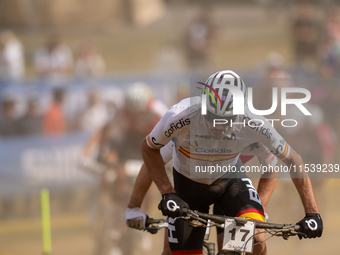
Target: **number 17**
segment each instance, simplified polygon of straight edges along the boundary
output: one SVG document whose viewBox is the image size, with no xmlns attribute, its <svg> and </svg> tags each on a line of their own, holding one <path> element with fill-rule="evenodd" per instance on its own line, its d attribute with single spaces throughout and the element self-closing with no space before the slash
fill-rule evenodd
<svg viewBox="0 0 340 255">
<path fill-rule="evenodd" d="M 250 230 L 246 229 L 240 229 L 240 232 L 243 232 L 244 234 L 241 239 L 241 241 L 245 241 L 245 240 L 247 236 L 250 232 Z M 234 242 L 236 233 L 236 228 L 234 228 L 228 232 L 231 233 L 231 240 L 233 240 Z"/>
</svg>

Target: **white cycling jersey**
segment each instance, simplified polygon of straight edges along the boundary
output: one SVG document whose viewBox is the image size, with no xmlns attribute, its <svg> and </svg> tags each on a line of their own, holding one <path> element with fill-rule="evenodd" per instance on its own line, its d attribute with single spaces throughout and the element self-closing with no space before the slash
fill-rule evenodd
<svg viewBox="0 0 340 255">
<path fill-rule="evenodd" d="M 164 164 L 166 164 L 172 159 L 174 151 L 174 142 L 172 139 L 170 142 L 165 145 L 165 146 L 160 149 L 160 151 Z"/>
<path fill-rule="evenodd" d="M 206 184 L 210 184 L 218 178 L 225 176 L 226 172 L 220 171 L 213 172 L 204 170 L 212 166 L 234 166 L 237 162 L 242 150 L 249 145 L 257 142 L 261 143 L 265 146 L 277 157 L 281 159 L 287 158 L 290 152 L 290 147 L 282 137 L 277 132 L 270 122 L 262 116 L 253 115 L 246 107 L 244 115 L 238 115 L 234 122 L 222 139 L 218 140 L 212 139 L 205 124 L 204 117 L 201 113 L 201 101 L 200 97 L 194 97 L 185 99 L 170 108 L 147 137 L 147 143 L 152 148 L 159 149 L 165 145 L 174 138 L 175 148 L 173 155 L 173 163 L 174 167 L 178 172 L 195 181 Z"/>
<path fill-rule="evenodd" d="M 243 149 L 241 153 L 241 159 L 243 163 L 247 162 L 252 156 L 257 156 L 258 159 L 261 166 L 276 166 L 277 162 L 277 157 L 271 153 L 271 151 L 261 143 L 256 142 L 256 143 L 251 144 Z M 250 156 L 250 158 L 248 159 L 245 157 Z M 242 155 L 243 157 L 245 159 L 242 159 Z"/>
<path fill-rule="evenodd" d="M 244 164 L 246 162 L 254 156 L 257 156 L 259 163 L 263 166 L 274 166 L 277 164 L 277 160 L 276 156 L 271 153 L 269 149 L 265 147 L 262 143 L 253 143 L 242 150 L 241 155 L 242 156 L 244 156 L 244 159 L 240 158 Z M 172 158 L 175 151 L 174 141 L 173 139 L 163 147 L 160 150 L 161 155 L 164 163 L 167 164 Z"/>
</svg>

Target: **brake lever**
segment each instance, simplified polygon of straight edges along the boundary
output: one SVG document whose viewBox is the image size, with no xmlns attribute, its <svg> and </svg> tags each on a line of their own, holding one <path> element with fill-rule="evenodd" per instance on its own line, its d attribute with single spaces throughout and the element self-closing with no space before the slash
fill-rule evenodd
<svg viewBox="0 0 340 255">
<path fill-rule="evenodd" d="M 160 228 L 153 226 L 149 226 L 151 227 L 147 227 L 142 230 L 145 231 L 146 231 L 152 234 L 156 234 Z"/>
<path fill-rule="evenodd" d="M 188 210 L 187 215 L 191 215 L 189 216 L 196 218 L 194 219 L 199 219 L 200 218 L 198 214 L 198 211 L 197 210 L 193 211 L 192 210 Z"/>
<path fill-rule="evenodd" d="M 193 218 L 195 219 L 199 219 L 199 217 L 197 213 L 194 213 L 196 212 L 189 209 L 187 209 L 186 211 L 185 209 L 186 216 L 182 216 L 176 217 L 174 219 L 175 222 L 177 219 L 189 220 Z"/>
<path fill-rule="evenodd" d="M 180 217 L 175 217 L 174 220 L 175 223 L 176 221 L 176 220 L 180 219 L 189 220 L 192 218 L 189 216 L 178 216 Z"/>
<path fill-rule="evenodd" d="M 198 221 L 202 223 L 207 224 L 207 220 L 203 219 L 204 218 L 200 218 L 199 214 L 198 216 L 198 211 L 189 211 L 188 213 L 192 214 L 189 216 L 194 220 Z"/>
<path fill-rule="evenodd" d="M 285 228 L 287 229 L 283 229 L 276 231 L 275 236 L 280 236 L 278 237 L 282 236 L 284 240 L 289 240 L 287 239 L 291 236 L 294 236 L 300 234 L 303 236 L 307 236 L 307 235 L 301 232 L 294 231 L 292 228 Z"/>
<path fill-rule="evenodd" d="M 208 222 L 204 219 L 200 218 L 197 211 L 189 210 L 186 211 L 187 215 L 185 216 L 181 216 L 174 218 L 174 221 L 178 220 L 176 219 L 181 219 L 186 220 L 190 222 L 190 225 L 197 226 L 202 226 Z"/>
</svg>

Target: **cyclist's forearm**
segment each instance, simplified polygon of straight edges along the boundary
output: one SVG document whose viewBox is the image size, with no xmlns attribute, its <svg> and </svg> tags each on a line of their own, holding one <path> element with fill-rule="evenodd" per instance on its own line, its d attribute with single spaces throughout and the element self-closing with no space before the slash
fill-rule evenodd
<svg viewBox="0 0 340 255">
<path fill-rule="evenodd" d="M 318 211 L 314 196 L 310 179 L 309 180 L 308 174 L 303 171 L 291 171 L 290 174 L 293 182 L 299 194 L 303 204 L 306 213 L 317 213 Z M 304 166 L 301 156 L 298 154 L 291 148 L 291 152 L 288 158 L 284 161 L 288 166 L 292 165 L 294 166 L 295 165 L 297 169 L 300 166 Z"/>
<path fill-rule="evenodd" d="M 312 186 L 309 178 L 295 178 L 293 179 L 292 179 L 294 184 L 297 189 L 303 204 L 305 211 L 305 213 L 318 213 L 318 209 L 316 204 L 315 202 L 314 195 L 312 190 Z"/>
<path fill-rule="evenodd" d="M 148 172 L 148 171 L 146 167 L 144 163 L 137 177 L 132 194 L 128 206 L 130 208 L 137 207 L 141 207 L 142 202 L 147 192 L 151 185 L 152 181 L 152 179 Z"/>
<path fill-rule="evenodd" d="M 262 178 L 259 180 L 258 189 L 258 193 L 260 197 L 264 210 L 266 210 L 267 205 L 272 194 L 276 186 L 277 182 L 277 177 L 275 178 Z"/>
<path fill-rule="evenodd" d="M 141 151 L 144 161 L 145 164 L 152 179 L 162 194 L 171 193 L 175 193 L 175 191 L 170 182 L 166 174 L 166 173 L 163 160 L 159 150 L 150 148 L 147 144 L 145 138 L 141 146 Z"/>
</svg>

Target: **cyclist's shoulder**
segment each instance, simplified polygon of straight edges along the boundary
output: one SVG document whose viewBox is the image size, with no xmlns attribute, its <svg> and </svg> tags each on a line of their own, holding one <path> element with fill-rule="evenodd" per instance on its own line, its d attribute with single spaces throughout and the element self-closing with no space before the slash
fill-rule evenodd
<svg viewBox="0 0 340 255">
<path fill-rule="evenodd" d="M 162 101 L 158 99 L 153 99 L 149 104 L 148 110 L 151 112 L 156 114 L 161 117 L 165 114 L 168 109 L 168 106 Z"/>
<path fill-rule="evenodd" d="M 246 124 L 253 123 L 263 123 L 261 122 L 267 123 L 268 121 L 265 117 L 261 115 L 257 115 L 251 112 L 248 107 L 245 107 L 244 113 L 245 114 L 241 115 L 242 119 L 243 122 L 244 120 Z"/>
<path fill-rule="evenodd" d="M 279 136 L 278 132 L 276 130 L 273 126 L 272 122 L 264 117 L 260 115 L 256 115 L 250 112 L 249 109 L 245 109 L 245 114 L 240 116 L 241 120 L 239 121 L 243 124 L 241 124 L 241 132 L 251 139 L 254 142 L 262 140 L 262 135 L 270 139 L 274 138 L 274 137 L 278 138 Z"/>
<path fill-rule="evenodd" d="M 241 120 L 240 121 L 244 124 L 242 125 L 248 129 L 249 130 L 253 130 L 257 128 L 255 127 L 264 127 L 272 129 L 274 129 L 272 124 L 272 120 L 270 120 L 265 117 L 261 115 L 257 115 L 251 112 L 250 111 L 248 108 L 245 108 L 245 110 L 244 115 L 240 115 Z"/>
<path fill-rule="evenodd" d="M 171 105 L 171 109 L 199 109 L 201 106 L 201 98 L 198 96 L 194 97 L 191 97 L 183 99 L 178 103 L 172 106 Z"/>
<path fill-rule="evenodd" d="M 199 110 L 201 106 L 201 102 L 200 97 L 189 97 L 191 98 L 186 98 L 182 100 L 178 103 L 170 107 L 170 108 L 167 115 L 174 116 L 181 115 L 190 117 L 191 115 Z"/>
</svg>

